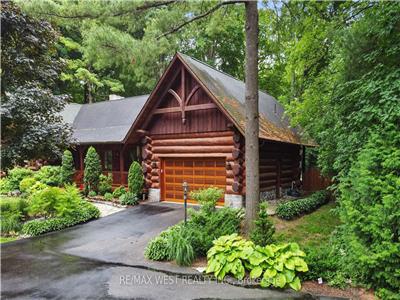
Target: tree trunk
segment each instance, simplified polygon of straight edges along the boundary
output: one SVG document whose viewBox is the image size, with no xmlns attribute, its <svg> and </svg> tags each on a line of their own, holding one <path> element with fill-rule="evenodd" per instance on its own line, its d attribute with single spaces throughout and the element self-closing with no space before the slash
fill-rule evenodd
<svg viewBox="0 0 400 300">
<path fill-rule="evenodd" d="M 245 3 L 246 13 L 246 56 L 245 79 L 246 116 L 245 139 L 246 182 L 246 195 L 245 232 L 248 235 L 253 227 L 257 212 L 259 200 L 259 126 L 258 95 L 258 18 L 257 1 L 249 1 Z"/>
</svg>

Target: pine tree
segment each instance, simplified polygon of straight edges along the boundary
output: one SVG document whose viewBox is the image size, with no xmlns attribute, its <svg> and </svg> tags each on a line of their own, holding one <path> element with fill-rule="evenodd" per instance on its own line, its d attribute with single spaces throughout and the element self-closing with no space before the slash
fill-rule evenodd
<svg viewBox="0 0 400 300">
<path fill-rule="evenodd" d="M 144 179 L 143 176 L 142 169 L 140 165 L 137 161 L 134 161 L 131 165 L 129 169 L 128 180 L 128 188 L 131 193 L 135 196 L 137 197 L 141 193 L 143 186 Z"/>
<path fill-rule="evenodd" d="M 90 191 L 96 191 L 98 190 L 99 178 L 102 172 L 100 158 L 94 147 L 90 147 L 85 157 L 84 164 L 85 164 L 84 175 L 84 179 L 85 191 L 86 193 Z"/>
<path fill-rule="evenodd" d="M 63 154 L 62 158 L 61 175 L 60 173 L 61 178 L 61 182 L 64 184 L 72 183 L 73 181 L 73 177 L 75 173 L 73 158 L 71 151 L 67 150 L 65 150 Z"/>
<path fill-rule="evenodd" d="M 258 213 L 257 218 L 254 222 L 254 228 L 251 232 L 250 237 L 252 241 L 256 244 L 261 246 L 265 246 L 273 242 L 273 235 L 275 232 L 275 228 L 273 222 L 269 218 L 267 211 L 267 203 L 263 201 L 260 205 Z"/>
</svg>

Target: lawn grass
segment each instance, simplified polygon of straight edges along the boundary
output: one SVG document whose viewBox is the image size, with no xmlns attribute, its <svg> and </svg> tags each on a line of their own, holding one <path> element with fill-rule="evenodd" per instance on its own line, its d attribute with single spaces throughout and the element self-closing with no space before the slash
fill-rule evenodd
<svg viewBox="0 0 400 300">
<path fill-rule="evenodd" d="M 278 243 L 291 242 L 297 242 L 301 247 L 313 246 L 317 246 L 323 243 L 327 242 L 331 233 L 340 222 L 338 217 L 332 210 L 337 205 L 333 202 L 331 202 L 319 208 L 319 209 L 312 213 L 291 221 L 283 220 L 274 215 L 272 218 L 276 228 L 275 237 Z"/>
<path fill-rule="evenodd" d="M 0 244 L 3 243 L 5 243 L 16 240 L 18 238 L 16 237 L 0 237 Z"/>
</svg>

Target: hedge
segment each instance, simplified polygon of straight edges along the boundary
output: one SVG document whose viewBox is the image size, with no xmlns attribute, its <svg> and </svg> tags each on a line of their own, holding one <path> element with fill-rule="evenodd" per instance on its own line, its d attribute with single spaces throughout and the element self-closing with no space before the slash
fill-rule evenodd
<svg viewBox="0 0 400 300">
<path fill-rule="evenodd" d="M 32 236 L 36 236 L 48 232 L 60 230 L 81 223 L 91 220 L 100 216 L 100 211 L 93 205 L 89 203 L 82 203 L 80 208 L 75 211 L 71 216 L 63 217 L 58 217 L 47 219 L 33 220 L 25 223 L 22 228 L 22 233 Z"/>
<path fill-rule="evenodd" d="M 293 201 L 286 202 L 279 204 L 276 210 L 276 213 L 280 218 L 288 220 L 292 219 L 304 214 L 314 211 L 321 206 L 329 202 L 329 195 L 327 191 L 319 191 L 306 198 L 301 199 Z"/>
</svg>

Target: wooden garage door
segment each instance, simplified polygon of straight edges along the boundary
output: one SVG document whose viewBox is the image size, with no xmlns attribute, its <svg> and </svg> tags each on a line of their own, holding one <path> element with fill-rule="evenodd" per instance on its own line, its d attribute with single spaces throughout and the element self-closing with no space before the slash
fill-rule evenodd
<svg viewBox="0 0 400 300">
<path fill-rule="evenodd" d="M 189 191 L 212 186 L 222 188 L 225 192 L 226 184 L 226 175 L 225 158 L 203 158 L 199 159 L 173 158 L 167 158 L 163 160 L 163 183 L 162 200 L 166 201 L 183 202 L 183 191 L 182 184 L 185 180 L 189 186 Z M 195 202 L 189 198 L 189 202 Z M 223 198 L 221 198 L 219 202 L 223 202 Z"/>
</svg>

